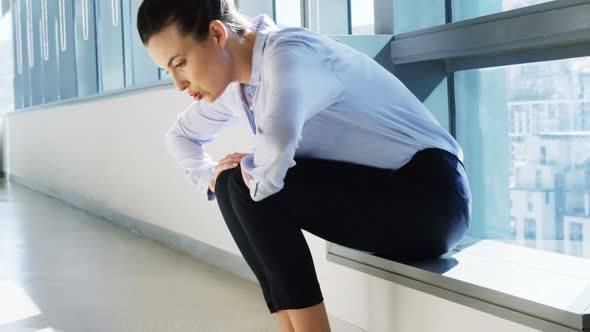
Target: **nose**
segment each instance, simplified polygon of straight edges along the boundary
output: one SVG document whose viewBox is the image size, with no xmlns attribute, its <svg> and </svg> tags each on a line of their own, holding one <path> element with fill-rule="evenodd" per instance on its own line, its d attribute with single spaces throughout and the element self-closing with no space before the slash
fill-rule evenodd
<svg viewBox="0 0 590 332">
<path fill-rule="evenodd" d="M 184 91 L 188 85 L 189 85 L 187 81 L 182 81 L 174 80 L 176 88 L 180 91 Z"/>
<path fill-rule="evenodd" d="M 172 80 L 174 81 L 175 87 L 180 91 L 184 91 L 188 85 L 189 86 L 190 86 L 189 82 L 185 80 L 178 79 L 175 75 L 171 73 Z"/>
</svg>

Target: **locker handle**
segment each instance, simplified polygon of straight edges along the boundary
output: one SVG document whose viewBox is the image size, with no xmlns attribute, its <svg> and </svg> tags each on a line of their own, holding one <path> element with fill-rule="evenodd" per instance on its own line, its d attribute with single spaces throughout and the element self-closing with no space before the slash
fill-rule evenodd
<svg viewBox="0 0 590 332">
<path fill-rule="evenodd" d="M 82 0 L 83 5 L 82 10 L 82 27 L 83 39 L 87 41 L 89 38 L 88 16 L 88 0 Z"/>
<path fill-rule="evenodd" d="M 22 74 L 23 57 L 22 54 L 22 44 L 21 15 L 21 8 L 20 1 L 16 0 L 13 3 L 16 5 L 14 6 L 15 10 L 16 40 L 17 44 L 16 48 L 17 54 L 17 70 L 18 74 Z"/>
<path fill-rule="evenodd" d="M 119 14 L 120 10 L 119 5 L 119 0 L 111 0 L 111 6 L 112 22 L 113 26 L 117 26 L 119 22 Z"/>
<path fill-rule="evenodd" d="M 67 49 L 67 41 L 66 39 L 67 35 L 66 26 L 65 5 L 65 0 L 59 0 L 59 29 L 60 35 L 59 33 L 60 41 L 60 50 L 64 53 Z"/>
<path fill-rule="evenodd" d="M 33 38 L 32 17 L 31 0 L 26 0 L 27 24 L 27 34 L 28 38 L 27 42 L 28 48 L 28 56 L 29 68 L 33 68 L 34 66 L 34 49 Z"/>
<path fill-rule="evenodd" d="M 43 57 L 44 61 L 48 61 L 49 59 L 49 51 L 48 32 L 48 28 L 47 5 L 47 0 L 41 0 L 42 9 L 41 22 L 41 33 L 42 31 L 41 38 Z"/>
</svg>

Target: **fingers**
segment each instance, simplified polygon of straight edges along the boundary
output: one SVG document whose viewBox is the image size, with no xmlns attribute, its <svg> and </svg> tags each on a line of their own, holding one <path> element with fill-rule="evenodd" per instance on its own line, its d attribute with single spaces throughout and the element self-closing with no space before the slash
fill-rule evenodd
<svg viewBox="0 0 590 332">
<path fill-rule="evenodd" d="M 233 153 L 229 155 L 228 155 L 223 159 L 219 162 L 235 162 L 239 163 L 243 157 L 247 155 L 249 153 Z"/>
<path fill-rule="evenodd" d="M 227 156 L 231 156 L 242 157 L 248 154 L 249 153 L 239 153 L 235 152 L 237 153 L 233 153 Z"/>
<path fill-rule="evenodd" d="M 226 157 L 219 161 L 219 162 L 215 169 L 215 177 L 214 179 L 218 178 L 217 177 L 222 171 L 237 167 L 243 157 L 247 155 L 249 153 L 236 153 L 238 152 L 227 155 Z"/>
<path fill-rule="evenodd" d="M 218 163 L 239 163 L 241 161 L 242 157 L 234 156 L 230 156 L 232 157 L 227 157 L 219 161 L 221 162 Z"/>
<path fill-rule="evenodd" d="M 216 174 L 218 174 L 225 170 L 237 167 L 239 163 L 239 159 L 238 161 L 230 160 L 223 160 L 225 161 L 220 161 L 215 170 L 216 170 Z"/>
</svg>

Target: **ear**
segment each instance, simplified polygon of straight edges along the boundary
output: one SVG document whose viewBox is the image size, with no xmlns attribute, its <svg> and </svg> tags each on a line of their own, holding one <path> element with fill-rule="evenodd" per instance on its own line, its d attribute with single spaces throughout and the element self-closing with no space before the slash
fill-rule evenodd
<svg viewBox="0 0 590 332">
<path fill-rule="evenodd" d="M 213 38 L 214 42 L 222 48 L 225 48 L 226 42 L 227 44 L 228 35 L 228 31 L 225 25 L 219 20 L 214 20 L 210 22 L 209 30 L 211 38 Z"/>
</svg>

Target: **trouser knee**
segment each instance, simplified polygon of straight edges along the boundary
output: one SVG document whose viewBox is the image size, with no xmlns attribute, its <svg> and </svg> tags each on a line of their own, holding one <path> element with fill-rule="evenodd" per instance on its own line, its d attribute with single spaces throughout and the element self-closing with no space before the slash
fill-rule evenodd
<svg viewBox="0 0 590 332">
<path fill-rule="evenodd" d="M 215 181 L 215 193 L 217 197 L 227 196 L 229 193 L 229 188 L 228 183 L 231 176 L 235 169 L 228 169 L 219 173 Z"/>
<path fill-rule="evenodd" d="M 237 167 L 225 170 L 219 173 L 216 179 L 215 186 L 215 193 L 218 198 L 220 197 L 229 199 L 230 195 L 242 194 L 245 192 L 249 194 L 249 190 L 245 185 L 242 176 L 241 169 L 239 166 Z"/>
</svg>

